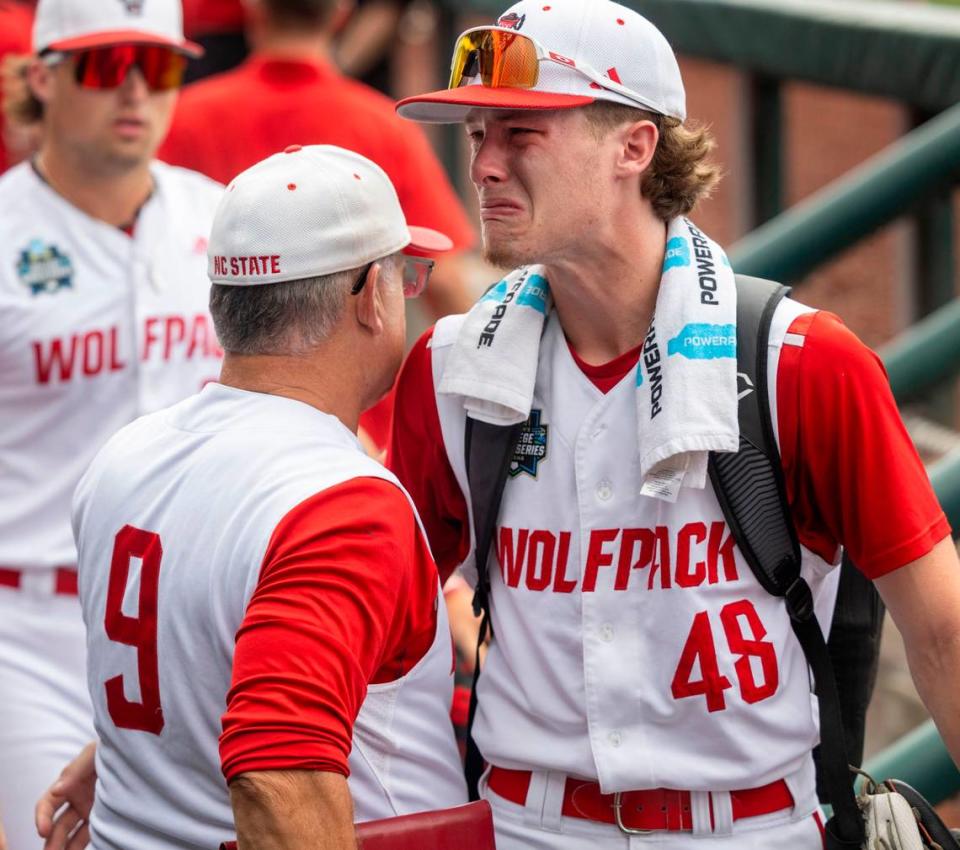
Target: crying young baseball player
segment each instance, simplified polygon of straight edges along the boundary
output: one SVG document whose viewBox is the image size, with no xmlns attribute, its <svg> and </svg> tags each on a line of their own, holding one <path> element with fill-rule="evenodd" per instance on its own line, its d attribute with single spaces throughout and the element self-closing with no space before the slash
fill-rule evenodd
<svg viewBox="0 0 960 850">
<path fill-rule="evenodd" d="M 762 588 L 735 544 L 707 471 L 708 453 L 738 450 L 736 281 L 721 247 L 686 217 L 717 180 L 706 132 L 686 124 L 684 88 L 674 53 L 660 32 L 636 12 L 607 0 L 522 0 L 491 26 L 468 30 L 456 41 L 450 88 L 401 101 L 400 114 L 425 122 L 462 122 L 471 148 L 470 176 L 478 192 L 485 256 L 511 272 L 466 315 L 442 320 L 415 346 L 400 376 L 389 463 L 419 507 L 441 574 L 464 561 L 467 574 L 476 573 L 465 445 L 467 422 L 525 423 L 510 466 L 488 562 L 493 634 L 480 684 L 474 735 L 489 768 L 482 785 L 493 807 L 499 850 L 666 847 L 672 850 L 810 850 L 824 846 L 811 755 L 818 733 L 807 665 L 783 601 Z M 956 760 L 960 755 L 960 699 L 950 685 L 960 671 L 960 573 L 949 527 L 901 423 L 879 360 L 834 317 L 785 299 L 773 315 L 769 346 L 769 394 L 789 503 L 802 547 L 802 573 L 817 598 L 825 597 L 843 546 L 878 588 L 906 641 L 913 678 Z"/>
<path fill-rule="evenodd" d="M 98 737 L 96 795 L 89 826 L 94 850 L 213 848 L 236 832 L 241 847 L 353 850 L 353 822 L 464 803 L 465 789 L 449 713 L 453 682 L 451 641 L 435 566 L 414 508 L 394 476 L 364 453 L 355 435 L 360 413 L 390 388 L 402 359 L 405 334 L 404 299 L 422 292 L 433 263 L 423 254 L 451 247 L 438 232 L 407 226 L 392 185 L 379 167 L 357 154 L 332 146 L 291 147 L 244 172 L 228 186 L 214 219 L 209 248 L 211 311 L 226 355 L 220 380 L 185 401 L 135 422 L 112 437 L 84 475 L 73 502 L 80 589 L 89 653 L 88 679 Z"/>
</svg>

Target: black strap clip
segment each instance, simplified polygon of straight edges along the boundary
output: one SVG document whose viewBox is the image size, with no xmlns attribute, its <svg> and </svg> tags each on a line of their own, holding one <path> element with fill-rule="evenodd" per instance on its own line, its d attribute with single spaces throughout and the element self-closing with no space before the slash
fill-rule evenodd
<svg viewBox="0 0 960 850">
<path fill-rule="evenodd" d="M 784 594 L 787 610 L 791 618 L 798 622 L 806 622 L 814 615 L 814 606 L 812 594 L 809 586 L 803 578 L 798 576 Z"/>
</svg>

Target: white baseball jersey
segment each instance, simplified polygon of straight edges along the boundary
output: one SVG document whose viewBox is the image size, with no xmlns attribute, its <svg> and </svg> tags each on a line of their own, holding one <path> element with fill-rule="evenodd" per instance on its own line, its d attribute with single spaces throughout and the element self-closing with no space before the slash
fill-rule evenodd
<svg viewBox="0 0 960 850">
<path fill-rule="evenodd" d="M 485 759 L 501 767 L 547 771 L 598 781 L 603 792 L 659 787 L 711 791 L 757 787 L 802 771 L 811 784 L 810 752 L 817 739 L 817 724 L 806 662 L 782 602 L 763 590 L 738 550 L 710 483 L 704 490 L 683 489 L 676 504 L 639 495 L 635 386 L 629 377 L 604 394 L 580 371 L 553 313 L 542 336 L 533 408 L 530 467 L 508 480 L 490 560 L 494 638 L 479 685 L 479 708 L 474 732 Z M 437 395 L 437 406 L 449 463 L 464 493 L 468 493 L 464 460 L 464 411 L 458 397 Z M 803 550 L 803 574 L 813 589 L 821 618 L 833 607 L 837 571 L 810 551 Z M 792 319 L 810 309 L 791 301 L 780 303 L 770 335 L 770 382 L 775 387 L 779 350 Z M 453 317 L 438 322 L 431 343 L 435 387 L 463 320 Z M 776 392 L 771 390 L 772 414 L 776 424 Z M 475 580 L 471 553 L 465 572 Z"/>
<path fill-rule="evenodd" d="M 237 634 L 260 582 L 268 548 L 275 546 L 281 522 L 313 496 L 355 479 L 374 478 L 401 487 L 391 473 L 365 455 L 355 437 L 338 420 L 298 401 L 210 384 L 198 395 L 135 422 L 115 435 L 99 454 L 77 488 L 73 521 L 78 540 L 81 601 L 88 632 L 88 677 L 99 739 L 97 796 L 92 818 L 93 848 L 193 848 L 209 850 L 234 834 L 232 811 L 218 753 L 221 719 L 227 706 Z M 452 695 L 452 650 L 445 610 L 440 604 L 429 648 L 408 672 L 393 680 L 370 684 L 354 725 L 349 782 L 359 820 L 462 804 L 466 794 L 449 714 Z M 431 559 L 423 561 L 430 587 L 440 588 Z M 369 571 L 394 569 L 391 563 L 372 563 Z M 325 702 L 320 692 L 310 700 Z"/>
<path fill-rule="evenodd" d="M 222 187 L 201 175 L 157 162 L 151 166 L 155 190 L 140 212 L 132 236 L 77 209 L 48 186 L 26 162 L 0 177 L 0 343 L 0 551 L 0 565 L 23 570 L 75 564 L 75 550 L 70 527 L 70 499 L 78 478 L 109 435 L 141 414 L 176 402 L 218 377 L 221 354 L 207 309 L 206 236 Z"/>
</svg>

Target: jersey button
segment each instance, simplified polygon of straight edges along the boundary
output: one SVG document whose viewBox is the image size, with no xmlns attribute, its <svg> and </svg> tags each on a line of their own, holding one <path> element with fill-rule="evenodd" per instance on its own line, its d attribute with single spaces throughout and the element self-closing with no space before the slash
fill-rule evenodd
<svg viewBox="0 0 960 850">
<path fill-rule="evenodd" d="M 606 430 L 606 425 L 600 425 L 593 432 L 592 437 L 595 441 L 602 437 Z"/>
<path fill-rule="evenodd" d="M 608 736 L 609 743 L 615 748 L 620 746 L 622 742 L 622 737 L 620 731 L 611 731 Z"/>
<path fill-rule="evenodd" d="M 615 634 L 614 629 L 611 624 L 603 624 L 600 629 L 600 638 L 603 642 L 608 643 L 612 642 Z"/>
<path fill-rule="evenodd" d="M 611 483 L 608 479 L 604 479 L 599 482 L 596 491 L 597 498 L 602 501 L 606 501 L 610 500 L 613 494 L 613 491 Z"/>
</svg>

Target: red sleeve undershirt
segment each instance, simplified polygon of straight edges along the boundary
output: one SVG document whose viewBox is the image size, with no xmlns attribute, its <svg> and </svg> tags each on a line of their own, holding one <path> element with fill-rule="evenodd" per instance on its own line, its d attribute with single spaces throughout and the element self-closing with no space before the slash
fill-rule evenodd
<svg viewBox="0 0 960 850">
<path fill-rule="evenodd" d="M 396 382 L 392 425 L 386 464 L 403 483 L 417 507 L 443 583 L 467 556 L 470 546 L 467 507 L 447 457 L 443 442 L 435 396 L 429 343 L 433 333 L 431 328 L 421 336 L 408 355 Z"/>
<path fill-rule="evenodd" d="M 295 507 L 278 523 L 266 551 L 259 578 L 237 635 L 231 684 L 220 742 L 222 770 L 228 781 L 248 771 L 303 769 L 347 774 L 353 725 L 370 683 L 393 681 L 408 672 L 430 648 L 435 637 L 438 587 L 435 568 L 406 496 L 394 485 L 378 478 L 356 478 L 318 493 Z"/>
<path fill-rule="evenodd" d="M 803 545 L 830 562 L 842 543 L 859 569 L 874 579 L 924 555 L 951 531 L 915 448 L 902 423 L 882 363 L 836 316 L 822 311 L 798 317 L 789 330 L 805 337 L 804 346 L 784 345 L 781 350 L 777 387 L 779 431 L 788 498 Z"/>
<path fill-rule="evenodd" d="M 831 563 L 841 543 L 867 577 L 876 578 L 925 554 L 951 531 L 914 446 L 903 426 L 880 360 L 832 314 L 818 312 L 797 318 L 789 331 L 806 337 L 804 346 L 783 345 L 777 379 L 778 416 L 787 495 L 802 544 Z M 443 446 L 434 393 L 429 330 L 411 351 L 399 378 L 387 464 L 404 484 L 416 504 L 442 576 L 448 575 L 466 556 L 470 545 L 466 506 Z M 609 363 L 593 367 L 574 355 L 582 371 L 605 393 L 634 367 L 639 353 L 635 350 Z"/>
</svg>

